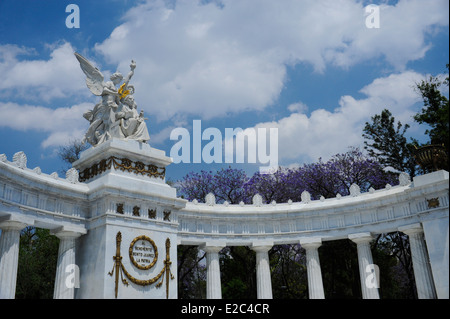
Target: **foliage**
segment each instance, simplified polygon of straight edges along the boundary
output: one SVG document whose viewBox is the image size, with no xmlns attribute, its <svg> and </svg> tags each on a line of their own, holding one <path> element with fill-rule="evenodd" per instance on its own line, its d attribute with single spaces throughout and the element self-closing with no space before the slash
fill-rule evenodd
<svg viewBox="0 0 450 319">
<path fill-rule="evenodd" d="M 448 148 L 449 136 L 449 100 L 441 93 L 440 88 L 444 85 L 449 86 L 449 76 L 443 81 L 439 78 L 431 75 L 427 81 L 422 80 L 420 83 L 416 84 L 417 89 L 423 98 L 424 106 L 419 113 L 414 116 L 414 120 L 421 124 L 428 124 L 431 128 L 426 130 L 425 134 L 429 135 L 431 144 L 445 144 Z M 449 69 L 449 64 L 446 64 L 447 72 Z"/>
<path fill-rule="evenodd" d="M 366 122 L 363 132 L 365 148 L 368 152 L 369 156 L 377 160 L 382 165 L 389 166 L 398 171 L 403 172 L 407 172 L 412 177 L 415 175 L 416 165 L 413 154 L 414 147 L 412 143 L 408 143 L 405 134 L 410 125 L 404 125 L 399 121 L 395 125 L 395 119 L 388 109 L 384 109 L 380 114 L 372 117 L 372 123 Z"/>
<path fill-rule="evenodd" d="M 401 232 L 393 232 L 385 234 L 380 234 L 374 242 L 373 247 L 373 257 L 374 261 L 380 268 L 381 277 L 380 292 L 385 298 L 417 299 L 417 294 L 413 269 L 412 260 L 408 236 Z M 396 280 L 386 280 L 386 278 L 393 278 Z M 384 276 L 387 272 L 388 276 Z"/>
<path fill-rule="evenodd" d="M 298 244 L 293 245 L 275 245 L 269 252 L 269 256 L 272 275 L 271 276 L 273 284 L 272 289 L 274 299 L 307 299 L 308 295 L 307 282 L 306 257 L 304 249 Z"/>
<path fill-rule="evenodd" d="M 309 192 L 313 198 L 318 199 L 322 196 L 326 198 L 335 197 L 338 193 L 344 196 L 349 194 L 349 189 L 352 184 L 357 184 L 360 188 L 362 192 L 368 191 L 372 186 L 375 189 L 383 188 L 386 184 L 397 185 L 397 175 L 383 171 L 381 166 L 378 162 L 363 155 L 361 151 L 357 148 L 351 148 L 348 152 L 341 154 L 337 154 L 328 161 L 324 162 L 320 159 L 317 163 L 305 164 L 300 167 L 292 169 L 281 169 L 272 175 L 262 175 L 257 172 L 244 187 L 248 193 L 247 197 L 251 197 L 258 192 L 268 203 L 274 200 L 277 202 L 286 202 L 290 199 L 294 201 L 301 201 L 301 193 L 305 190 Z"/>
<path fill-rule="evenodd" d="M 222 280 L 222 297 L 225 299 L 256 299 L 256 294 L 257 290 L 256 283 L 256 272 L 255 268 L 256 258 L 256 253 L 247 247 L 236 247 L 232 246 L 230 247 L 226 247 L 222 249 L 219 255 L 221 264 Z"/>
<path fill-rule="evenodd" d="M 326 299 L 360 299 L 362 295 L 361 292 L 359 274 L 359 269 L 357 257 L 356 244 L 347 239 L 334 241 L 323 242 L 319 250 L 319 255 L 323 280 L 324 290 Z"/>
<path fill-rule="evenodd" d="M 19 251 L 19 258 L 16 291 L 16 299 L 49 299 L 53 298 L 53 294 L 58 254 L 59 240 L 58 238 L 50 234 L 49 230 L 30 227 L 26 227 L 21 233 Z"/>
<path fill-rule="evenodd" d="M 202 170 L 200 173 L 192 172 L 186 175 L 179 183 L 179 194 L 184 198 L 192 201 L 192 200 L 196 199 L 200 202 L 204 202 L 205 198 L 208 193 L 212 193 L 215 195 L 217 203 L 222 203 L 226 201 L 231 204 L 237 204 L 241 201 L 249 201 L 246 197 L 244 186 L 248 179 L 245 171 L 237 169 L 227 168 L 229 169 L 222 169 L 213 175 L 211 171 L 206 171 Z"/>
<path fill-rule="evenodd" d="M 416 88 L 421 95 L 425 106 L 414 116 L 414 120 L 420 124 L 425 124 L 430 127 L 424 133 L 429 136 L 431 144 L 444 145 L 446 149 L 447 159 L 450 153 L 449 136 L 449 100 L 441 91 L 442 86 L 447 86 L 447 91 L 449 84 L 449 77 L 448 76 L 443 80 L 435 76 L 430 76 L 427 81 L 423 80 L 419 83 L 416 83 Z M 449 69 L 449 64 L 446 64 L 447 72 Z M 447 160 L 447 170 L 449 170 L 449 163 Z"/>
<path fill-rule="evenodd" d="M 321 195 L 327 198 L 335 197 L 338 193 L 344 196 L 349 194 L 350 186 L 355 183 L 360 187 L 362 192 L 368 191 L 372 187 L 376 189 L 383 188 L 386 184 L 397 185 L 398 175 L 383 171 L 382 166 L 376 160 L 366 157 L 359 148 L 351 148 L 346 153 L 334 155 L 329 161 L 323 162 L 320 158 L 317 163 L 307 164 L 294 169 L 281 168 L 273 174 L 261 174 L 257 171 L 250 179 L 243 170 L 230 168 L 222 169 L 215 173 L 210 171 L 192 172 L 186 175 L 178 184 L 180 195 L 191 201 L 195 199 L 204 203 L 207 193 L 213 193 L 218 203 L 226 201 L 231 204 L 237 204 L 241 201 L 249 204 L 254 194 L 260 194 L 266 203 L 274 201 L 279 203 L 286 202 L 290 199 L 294 201 L 300 201 L 301 193 L 305 190 L 309 191 L 314 198 L 319 199 Z"/>
<path fill-rule="evenodd" d="M 205 298 L 206 283 L 205 285 L 206 277 L 206 272 L 205 265 L 201 263 L 204 259 L 206 255 L 205 253 L 201 254 L 197 246 L 186 246 L 178 245 L 177 249 L 178 265 L 178 297 L 181 299 L 201 299 Z"/>
</svg>

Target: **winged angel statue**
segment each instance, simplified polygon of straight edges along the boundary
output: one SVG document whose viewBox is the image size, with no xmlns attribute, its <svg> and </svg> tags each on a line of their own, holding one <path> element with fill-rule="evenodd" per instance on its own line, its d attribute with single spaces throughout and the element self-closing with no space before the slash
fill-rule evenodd
<svg viewBox="0 0 450 319">
<path fill-rule="evenodd" d="M 79 62 L 82 70 L 86 76 L 86 82 L 87 86 L 92 93 L 97 96 L 101 96 L 101 101 L 95 105 L 93 109 L 86 112 L 82 115 L 90 122 L 90 126 L 85 135 L 84 140 L 95 146 L 102 143 L 107 140 L 114 137 L 125 139 L 137 140 L 141 142 L 146 142 L 150 139 L 143 112 L 138 113 L 136 104 L 133 97 L 134 91 L 134 86 L 129 84 L 134 72 L 136 64 L 133 60 L 130 66 L 130 71 L 125 79 L 123 77 L 121 73 L 117 72 L 111 75 L 110 81 L 105 82 L 103 74 L 86 59 L 78 53 L 74 53 Z M 122 82 L 123 79 L 124 81 L 118 88 L 116 86 Z"/>
</svg>

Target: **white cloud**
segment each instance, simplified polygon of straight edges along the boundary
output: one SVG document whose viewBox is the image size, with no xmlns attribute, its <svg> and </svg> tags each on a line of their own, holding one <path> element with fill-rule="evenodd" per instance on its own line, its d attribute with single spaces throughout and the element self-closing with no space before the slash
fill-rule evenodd
<svg viewBox="0 0 450 319">
<path fill-rule="evenodd" d="M 422 0 L 401 0 L 395 5 L 388 5 L 384 4 L 380 5 L 380 28 L 376 29 L 372 29 L 361 27 L 355 28 L 353 33 L 347 44 L 340 50 L 332 50 L 329 60 L 335 64 L 344 67 L 348 67 L 365 60 L 373 59 L 383 57 L 398 70 L 404 70 L 407 62 L 420 59 L 424 57 L 426 52 L 430 49 L 430 44 L 425 39 L 427 34 L 433 33 L 435 29 L 449 25 L 449 2 L 442 0 L 420 1 Z"/>
<path fill-rule="evenodd" d="M 10 102 L 6 103 L 0 102 L 0 127 L 4 127 L 21 131 L 34 131 L 45 132 L 49 134 L 47 138 L 42 142 L 41 146 L 45 148 L 67 144 L 73 138 L 82 138 L 87 127 L 88 123 L 81 115 L 93 106 L 88 103 L 84 103 L 65 108 L 52 109 L 47 107 L 28 105 L 22 105 Z"/>
<path fill-rule="evenodd" d="M 205 119 L 248 110 L 261 110 L 275 102 L 283 88 L 286 77 L 286 66 L 302 62 L 310 64 L 318 71 L 323 71 L 330 63 L 347 69 L 357 63 L 377 58 L 384 58 L 397 70 L 403 70 L 408 61 L 420 59 L 430 47 L 424 38 L 438 26 L 448 26 L 448 1 L 444 0 L 401 0 L 395 5 L 382 5 L 380 29 L 368 29 L 365 25 L 365 11 L 361 1 L 336 0 L 306 1 L 286 0 L 282 2 L 267 0 L 254 1 L 248 0 L 233 1 L 223 0 L 221 7 L 213 3 L 203 4 L 193 1 L 179 1 L 171 8 L 167 8 L 162 1 L 150 0 L 128 11 L 124 18 L 124 22 L 113 31 L 108 39 L 95 47 L 109 62 L 119 64 L 120 70 L 126 70 L 132 57 L 138 64 L 135 75 L 136 99 L 140 107 L 155 115 L 161 120 L 166 120 L 179 112 L 198 115 Z"/>
<path fill-rule="evenodd" d="M 425 36 L 442 26 L 448 26 L 448 0 L 401 0 L 395 5 L 382 5 L 380 29 L 366 29 L 363 2 L 355 0 L 285 0 L 281 2 L 270 0 L 222 0 L 222 7 L 213 3 L 203 4 L 199 1 L 177 1 L 173 8 L 168 8 L 162 0 L 149 0 L 131 9 L 125 15 L 122 22 L 105 41 L 96 45 L 96 50 L 125 74 L 132 58 L 138 62 L 133 81 L 138 107 L 160 120 L 170 119 L 173 124 L 191 114 L 206 119 L 249 110 L 259 111 L 276 102 L 285 86 L 287 66 L 303 63 L 311 64 L 317 72 L 321 72 L 331 65 L 347 68 L 361 62 L 382 57 L 399 72 L 403 71 L 407 62 L 422 58 L 430 46 Z M 94 99 L 85 85 L 85 78 L 73 54 L 75 50 L 69 42 L 48 47 L 51 51 L 49 59 L 33 59 L 35 50 L 14 45 L 0 45 L 0 96 L 16 102 L 0 102 L 0 126 L 18 130 L 36 130 L 50 133 L 42 144 L 43 148 L 58 145 L 74 134 L 80 137 L 88 126 L 81 114 L 93 105 L 80 102 Z M 309 116 L 299 113 L 307 110 L 307 106 L 300 102 L 289 105 L 288 110 L 294 113 L 287 117 L 270 123 L 260 123 L 260 127 L 279 127 L 280 157 L 293 160 L 307 154 L 312 160 L 341 151 L 343 146 L 360 143 L 362 123 L 387 106 L 400 121 L 409 123 L 412 112 L 410 107 L 417 99 L 411 88 L 413 78 L 421 76 L 413 72 L 404 72 L 378 79 L 360 91 L 368 97 L 358 100 L 351 96 L 343 96 L 336 111 L 314 110 Z M 63 108 L 20 105 L 16 97 L 42 106 L 56 98 L 72 99 L 75 106 Z M 161 143 L 170 128 L 166 128 L 153 138 L 154 143 Z M 106 76 L 109 70 L 102 70 Z"/>
<path fill-rule="evenodd" d="M 77 94 L 82 94 L 85 98 L 87 95 L 82 92 L 87 91 L 84 80 L 84 76 L 74 55 L 74 48 L 67 42 L 53 47 L 49 60 L 33 60 L 19 59 L 18 57 L 22 55 L 28 56 L 33 55 L 34 50 L 27 48 L 21 48 L 14 45 L 6 45 L 0 46 L 0 74 L 2 74 L 2 81 L 0 81 L 0 93 L 4 96 L 13 96 L 17 98 L 17 91 L 20 98 L 32 101 L 42 101 L 47 102 L 55 98 L 63 98 Z"/>
<path fill-rule="evenodd" d="M 288 106 L 287 109 L 291 112 L 304 113 L 308 110 L 308 106 L 305 104 L 301 102 L 296 102 L 298 103 L 293 103 Z"/>
<path fill-rule="evenodd" d="M 413 84 L 426 77 L 410 70 L 400 73 L 377 79 L 359 91 L 368 97 L 361 99 L 356 99 L 351 96 L 342 96 L 339 102 L 339 107 L 332 111 L 321 109 L 314 110 L 309 116 L 299 113 L 294 113 L 277 121 L 261 123 L 255 126 L 255 128 L 263 127 L 268 128 L 273 127 L 278 128 L 279 140 L 279 162 L 286 165 L 299 161 L 315 161 L 320 157 L 325 159 L 335 154 L 342 152 L 350 146 L 363 146 L 362 130 L 366 121 L 370 123 L 370 117 L 380 113 L 385 108 L 389 109 L 397 121 L 401 121 L 403 124 L 412 122 L 412 115 L 418 111 L 413 108 L 415 104 L 420 101 L 420 97 L 413 89 Z"/>
</svg>

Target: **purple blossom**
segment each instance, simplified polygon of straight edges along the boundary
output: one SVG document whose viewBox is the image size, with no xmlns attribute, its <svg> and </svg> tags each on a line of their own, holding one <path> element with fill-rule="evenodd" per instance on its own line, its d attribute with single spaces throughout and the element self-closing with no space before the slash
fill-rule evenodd
<svg viewBox="0 0 450 319">
<path fill-rule="evenodd" d="M 261 174 L 257 171 L 250 179 L 243 170 L 230 168 L 220 170 L 215 173 L 204 171 L 198 173 L 192 172 L 186 175 L 179 184 L 180 195 L 189 200 L 196 199 L 200 202 L 204 202 L 207 193 L 213 193 L 218 203 L 228 202 L 235 205 L 242 201 L 249 204 L 254 194 L 260 194 L 266 204 L 274 201 L 281 203 L 286 202 L 290 199 L 294 201 L 301 201 L 301 193 L 306 190 L 311 194 L 312 199 L 319 199 L 322 195 L 326 198 L 335 197 L 338 193 L 343 196 L 349 195 L 351 184 L 359 185 L 361 192 L 367 192 L 371 187 L 375 189 L 385 188 L 385 184 L 398 185 L 398 175 L 384 171 L 380 163 L 366 156 L 357 148 L 352 148 L 345 153 L 334 155 L 331 159 L 324 163 L 321 158 L 317 163 L 305 164 L 298 168 L 281 168 L 273 174 Z"/>
</svg>

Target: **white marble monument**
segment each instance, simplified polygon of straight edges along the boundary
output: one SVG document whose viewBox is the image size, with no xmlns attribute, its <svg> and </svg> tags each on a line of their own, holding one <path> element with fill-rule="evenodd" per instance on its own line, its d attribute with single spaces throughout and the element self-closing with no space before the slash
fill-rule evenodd
<svg viewBox="0 0 450 319">
<path fill-rule="evenodd" d="M 207 274 L 206 297 L 219 300 L 222 296 L 219 251 L 226 246 L 248 246 L 256 252 L 256 277 L 258 298 L 272 299 L 272 287 L 268 253 L 274 244 L 301 244 L 306 252 L 309 299 L 322 299 L 327 297 L 324 292 L 319 256 L 319 251 L 323 242 L 348 238 L 356 242 L 363 298 L 376 299 L 380 297 L 377 278 L 366 269 L 375 269 L 369 243 L 376 234 L 401 231 L 409 236 L 415 278 L 419 299 L 449 299 L 449 176 L 447 171 L 438 171 L 411 179 L 405 173 L 399 174 L 399 185 L 362 193 L 358 185 L 352 184 L 349 197 L 339 195 L 335 198 L 312 200 L 308 192 L 301 193 L 301 202 L 263 204 L 261 196 L 255 194 L 252 205 L 217 203 L 214 194 L 207 194 L 204 203 L 177 198 L 176 190 L 165 183 L 165 172 L 172 159 L 148 144 L 149 136 L 142 112 L 138 114 L 133 96 L 134 88 L 129 83 L 137 63 L 132 62 L 130 71 L 122 84 L 117 87 L 124 78 L 119 74 L 113 74 L 110 81 L 105 83 L 101 72 L 80 55 L 75 54 L 86 77 L 87 87 L 102 100 L 83 116 L 91 122 L 84 139 L 93 146 L 82 153 L 63 179 L 57 173 L 45 174 L 39 167 L 27 168 L 27 155 L 19 150 L 9 162 L 5 154 L 0 155 L 0 298 L 15 298 L 20 231 L 28 225 L 48 229 L 60 239 L 54 294 L 54 298 L 177 298 L 177 245 L 195 245 L 206 252 Z"/>
</svg>

